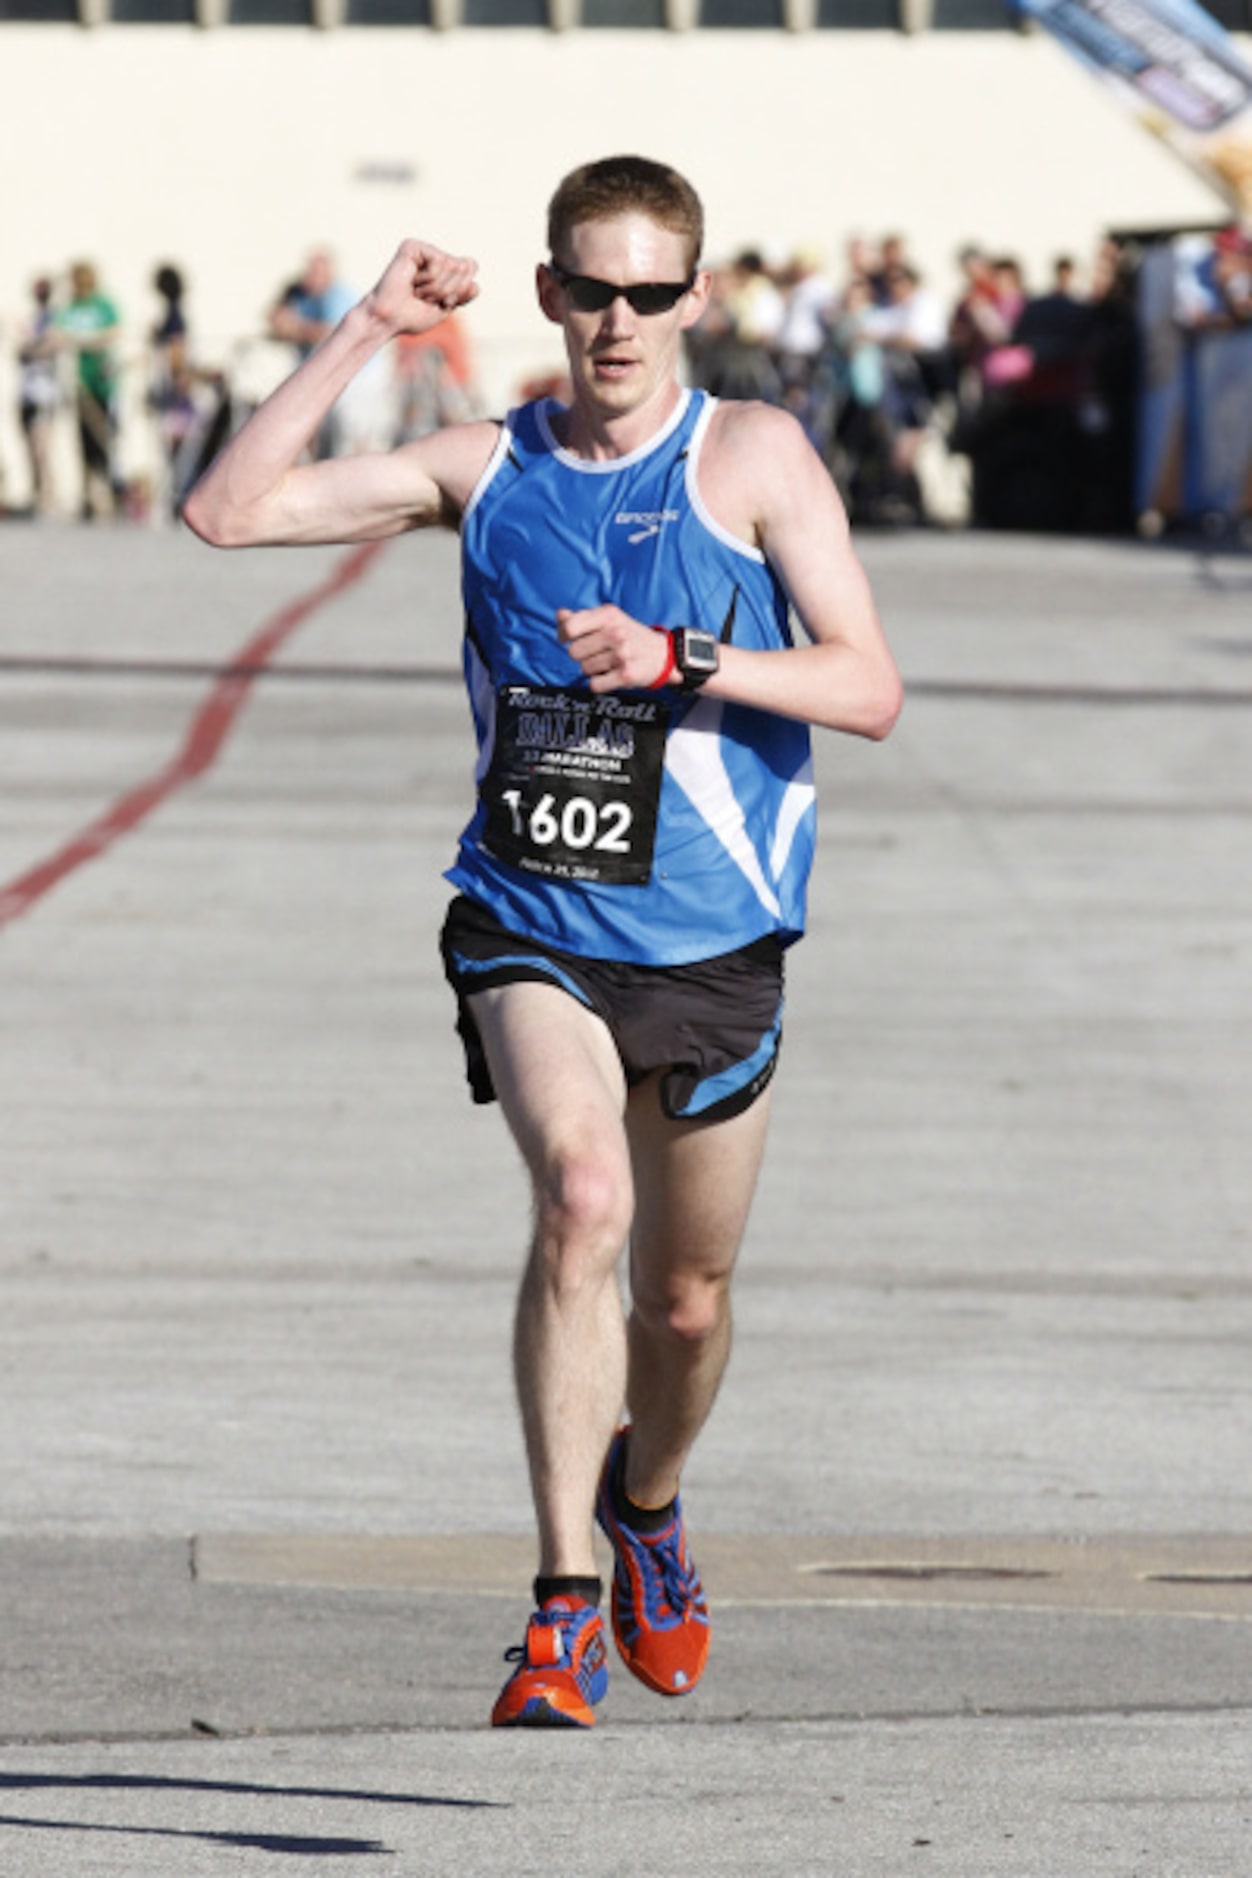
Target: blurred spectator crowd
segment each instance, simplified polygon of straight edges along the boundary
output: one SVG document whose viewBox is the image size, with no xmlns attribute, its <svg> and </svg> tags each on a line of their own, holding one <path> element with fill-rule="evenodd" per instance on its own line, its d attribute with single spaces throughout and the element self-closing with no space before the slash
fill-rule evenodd
<svg viewBox="0 0 1252 1878">
<path fill-rule="evenodd" d="M 841 489 L 855 523 L 893 525 L 932 522 L 1060 531 L 1118 532 L 1133 527 L 1137 398 L 1141 383 L 1141 342 L 1136 283 L 1143 250 L 1139 239 L 1104 239 L 1086 262 L 1058 255 L 1045 281 L 1030 281 L 1017 257 L 969 244 L 958 254 L 959 288 L 948 304 L 927 284 L 902 235 L 848 241 L 840 275 L 826 271 L 819 253 L 801 251 L 774 267 L 750 249 L 717 271 L 710 311 L 691 338 L 692 377 L 724 397 L 757 397 L 784 405 L 798 416 Z M 1252 232 L 1232 226 L 1175 242 L 1174 320 L 1181 333 L 1252 328 Z"/>
<path fill-rule="evenodd" d="M 720 395 L 762 397 L 794 411 L 839 484 L 854 522 L 891 525 L 974 520 L 991 526 L 1115 525 L 1115 517 L 1073 514 L 1075 484 L 1105 481 L 1122 454 L 1132 418 L 1136 341 L 1132 260 L 1117 243 L 1106 241 L 1084 269 L 1070 256 L 1057 257 L 1047 283 L 1030 283 L 1018 259 L 970 244 L 958 254 L 960 289 L 949 304 L 929 286 L 902 235 L 857 239 L 847 244 L 841 279 L 825 270 L 817 253 L 798 252 L 783 266 L 769 268 L 759 252 L 747 251 L 717 273 L 713 304 L 692 341 L 693 374 Z M 1129 499 L 1123 475 L 1109 509 Z M 1093 462 L 1080 468 L 1074 459 L 1081 449 Z"/>
<path fill-rule="evenodd" d="M 827 465 L 856 524 L 897 526 L 930 523 L 1116 532 L 1133 525 L 1133 455 L 1140 344 L 1135 297 L 1136 243 L 1106 239 L 1087 260 L 1057 256 L 1045 281 L 1030 281 L 1018 259 L 970 243 L 958 253 L 959 287 L 947 301 L 929 286 L 902 235 L 851 239 L 836 269 L 815 249 L 772 262 L 750 248 L 714 270 L 709 309 L 688 337 L 688 376 L 721 397 L 764 399 L 793 411 Z M 234 370 L 198 365 L 189 329 L 183 275 L 166 263 L 152 274 L 153 312 L 142 349 L 125 358 L 120 311 L 91 264 L 78 261 L 61 281 L 35 279 L 28 309 L 10 340 L 18 366 L 18 417 L 28 459 L 31 513 L 65 509 L 50 444 L 54 424 L 71 415 L 81 464 L 73 495 L 82 515 L 175 513 L 191 483 L 255 400 Z M 386 448 L 482 411 L 465 326 L 455 315 L 429 335 L 388 348 L 353 382 L 311 447 L 320 456 Z M 1232 227 L 1180 243 L 1174 318 L 1182 329 L 1252 328 L 1252 234 Z M 257 338 L 278 349 L 281 372 L 316 345 L 357 298 L 321 248 L 276 292 Z M 124 374 L 143 377 L 137 396 L 155 432 L 157 472 L 146 485 L 123 480 L 117 469 L 118 397 Z M 517 388 L 520 396 L 562 387 L 556 377 Z"/>
</svg>

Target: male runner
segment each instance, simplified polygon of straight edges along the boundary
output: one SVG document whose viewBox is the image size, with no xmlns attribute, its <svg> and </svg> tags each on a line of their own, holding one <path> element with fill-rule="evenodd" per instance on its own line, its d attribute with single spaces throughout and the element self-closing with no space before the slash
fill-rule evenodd
<svg viewBox="0 0 1252 1878">
<path fill-rule="evenodd" d="M 707 304 L 700 201 L 683 177 L 637 156 L 588 164 L 563 180 L 549 208 L 550 257 L 536 272 L 540 308 L 563 331 L 573 394 L 568 409 L 545 399 L 496 422 L 460 424 L 380 456 L 301 465 L 300 458 L 336 396 L 388 340 L 426 330 L 477 294 L 475 263 L 406 240 L 376 286 L 242 428 L 186 503 L 191 528 L 215 545 L 374 540 L 436 523 L 462 530 L 466 676 L 480 748 L 477 807 L 461 839 L 443 945 L 475 1100 L 498 1098 L 534 1185 L 534 1232 L 517 1307 L 514 1362 L 540 1542 L 533 1615 L 491 1719 L 498 1725 L 588 1725 L 608 1683 L 592 1512 L 614 1547 L 613 1632 L 627 1667 L 661 1694 L 690 1691 L 705 1668 L 710 1618 L 686 1542 L 677 1488 L 684 1462 L 709 1412 L 729 1354 L 731 1275 L 757 1175 L 781 1030 L 783 947 L 799 937 L 815 831 L 808 725 L 883 738 L 899 713 L 900 685 L 833 485 L 795 420 L 776 409 L 688 394 L 678 380 L 682 337 Z M 629 1242 L 630 1306 L 624 1320 L 615 1267 Z M 789 604 L 809 643 L 791 644 Z"/>
</svg>

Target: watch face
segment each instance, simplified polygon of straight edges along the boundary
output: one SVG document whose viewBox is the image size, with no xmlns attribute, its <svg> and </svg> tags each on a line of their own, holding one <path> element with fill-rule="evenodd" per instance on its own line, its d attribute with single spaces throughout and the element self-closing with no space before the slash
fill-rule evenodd
<svg viewBox="0 0 1252 1878">
<path fill-rule="evenodd" d="M 692 629 L 683 629 L 676 636 L 676 657 L 679 668 L 685 676 L 708 677 L 717 671 L 719 663 L 718 641 L 711 634 Z"/>
</svg>

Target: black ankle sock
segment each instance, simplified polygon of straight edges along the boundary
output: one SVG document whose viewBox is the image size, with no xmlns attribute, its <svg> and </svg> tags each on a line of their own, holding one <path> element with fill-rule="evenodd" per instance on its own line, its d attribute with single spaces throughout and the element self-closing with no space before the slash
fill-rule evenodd
<svg viewBox="0 0 1252 1878">
<path fill-rule="evenodd" d="M 603 1586 L 599 1577 L 561 1576 L 536 1576 L 533 1585 L 533 1594 L 536 1607 L 541 1608 L 550 1599 L 557 1597 L 576 1599 L 590 1606 L 598 1607 L 602 1600 Z"/>
<path fill-rule="evenodd" d="M 674 1512 L 674 1501 L 655 1509 L 638 1507 L 627 1495 L 624 1484 L 625 1444 L 623 1444 L 618 1464 L 609 1483 L 609 1492 L 613 1510 L 619 1520 L 633 1531 L 646 1535 L 661 1531 L 671 1522 Z"/>
</svg>

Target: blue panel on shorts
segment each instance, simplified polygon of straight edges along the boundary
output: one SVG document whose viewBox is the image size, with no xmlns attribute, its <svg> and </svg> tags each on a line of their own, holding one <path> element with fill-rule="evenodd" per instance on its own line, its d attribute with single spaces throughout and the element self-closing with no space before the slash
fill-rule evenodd
<svg viewBox="0 0 1252 1878">
<path fill-rule="evenodd" d="M 675 1115 L 680 1118 L 694 1117 L 704 1113 L 751 1083 L 767 1065 L 779 1047 L 782 1020 L 781 1007 L 778 1016 L 751 1056 L 699 1083 L 688 1101 Z"/>
<path fill-rule="evenodd" d="M 552 979 L 585 1006 L 593 1008 L 591 999 L 575 981 L 551 961 L 536 954 L 499 955 L 483 960 L 472 960 L 458 952 L 453 955 L 457 971 L 468 977 L 489 975 L 502 969 L 522 967 L 535 970 Z"/>
</svg>

